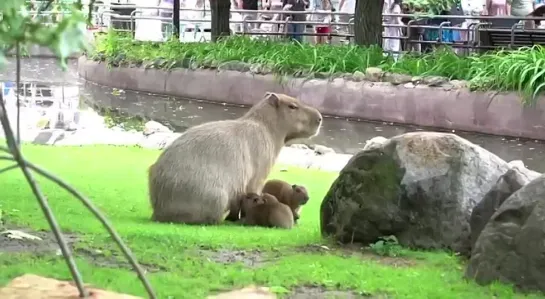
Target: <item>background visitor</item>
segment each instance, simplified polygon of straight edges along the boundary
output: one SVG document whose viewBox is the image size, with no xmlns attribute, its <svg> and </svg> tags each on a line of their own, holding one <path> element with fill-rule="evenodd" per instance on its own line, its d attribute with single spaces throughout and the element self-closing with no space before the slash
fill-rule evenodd
<svg viewBox="0 0 545 299">
<path fill-rule="evenodd" d="M 488 0 L 486 1 L 485 10 L 485 15 L 492 16 L 505 16 L 510 14 L 511 8 L 507 0 Z"/>
<path fill-rule="evenodd" d="M 520 16 L 522 17 L 527 16 L 533 12 L 535 8 L 534 7 L 534 1 L 532 0 L 511 0 L 510 3 L 511 8 L 509 13 L 513 16 Z"/>
<path fill-rule="evenodd" d="M 397 58 L 401 49 L 401 45 L 402 27 L 396 27 L 384 26 L 383 36 L 393 37 L 395 38 L 387 38 L 383 39 L 383 47 L 384 51 L 389 52 L 393 52 L 394 59 L 398 59 Z M 395 14 L 399 15 L 402 11 L 401 7 L 402 3 L 401 0 L 385 0 L 383 7 L 383 14 Z M 383 18 L 385 24 L 398 25 L 403 25 L 401 17 L 393 16 L 384 16 Z"/>
<path fill-rule="evenodd" d="M 241 7 L 240 8 L 244 10 L 249 10 L 241 14 L 243 19 L 253 21 L 258 19 L 258 15 L 257 11 L 259 6 L 258 1 L 259 0 L 240 0 L 239 5 L 241 5 Z M 251 31 L 253 29 L 259 28 L 260 23 L 247 23 L 246 26 L 245 30 L 247 31 Z"/>
<path fill-rule="evenodd" d="M 321 0 L 315 2 L 314 11 L 317 12 L 325 12 L 327 11 L 332 12 L 333 8 L 330 0 Z M 315 22 L 329 23 L 332 21 L 333 15 L 331 14 L 314 14 L 312 20 Z M 326 34 L 331 32 L 330 24 L 321 24 L 319 25 L 315 25 L 315 30 L 316 34 Z M 325 43 L 328 37 L 324 35 L 320 36 L 315 36 L 315 44 L 321 44 Z"/>
<path fill-rule="evenodd" d="M 303 42 L 302 38 L 303 38 L 302 34 L 305 30 L 306 26 L 305 24 L 300 24 L 288 23 L 287 31 L 290 38 L 297 41 L 301 43 Z M 294 11 L 305 11 L 309 7 L 309 3 L 305 0 L 283 0 L 283 8 L 287 10 Z M 306 14 L 288 14 L 287 16 L 291 17 L 290 21 L 302 22 L 306 21 Z"/>
<path fill-rule="evenodd" d="M 339 5 L 338 11 L 343 13 L 347 13 L 350 15 L 340 15 L 339 14 L 338 19 L 340 23 L 349 23 L 351 19 L 353 19 L 355 12 L 355 10 L 356 0 L 340 0 Z M 340 28 L 342 32 L 348 33 L 350 32 L 349 27 L 348 25 L 341 25 Z"/>
</svg>

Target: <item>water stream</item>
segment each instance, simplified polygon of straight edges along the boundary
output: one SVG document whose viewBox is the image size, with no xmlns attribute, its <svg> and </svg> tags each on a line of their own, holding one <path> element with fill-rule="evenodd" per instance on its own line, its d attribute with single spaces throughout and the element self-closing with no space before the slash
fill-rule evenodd
<svg viewBox="0 0 545 299">
<path fill-rule="evenodd" d="M 140 130 L 147 120 L 155 120 L 168 126 L 176 132 L 182 132 L 190 127 L 207 121 L 236 118 L 246 111 L 246 107 L 175 98 L 144 93 L 118 90 L 82 81 L 77 78 L 76 62 L 71 60 L 67 72 L 62 72 L 53 59 L 24 59 L 22 65 L 22 80 L 25 84 L 20 89 L 21 94 L 25 94 L 25 105 L 22 109 L 22 122 L 25 127 L 62 128 L 74 130 L 80 127 L 102 129 L 121 123 L 126 130 Z M 397 126 L 389 123 L 353 121 L 342 118 L 326 117 L 320 135 L 314 138 L 315 143 L 333 148 L 336 152 L 354 154 L 361 148 L 366 140 L 376 136 L 390 137 L 399 134 L 424 129 L 413 126 Z M 527 167 L 545 173 L 545 159 L 540 159 L 545 153 L 545 143 L 541 141 L 461 132 L 454 132 L 490 151 L 507 161 L 522 159 Z M 8 112 L 13 123 L 15 119 L 14 89 L 15 65 L 11 59 L 6 70 L 0 74 L 4 95 L 8 102 Z"/>
</svg>

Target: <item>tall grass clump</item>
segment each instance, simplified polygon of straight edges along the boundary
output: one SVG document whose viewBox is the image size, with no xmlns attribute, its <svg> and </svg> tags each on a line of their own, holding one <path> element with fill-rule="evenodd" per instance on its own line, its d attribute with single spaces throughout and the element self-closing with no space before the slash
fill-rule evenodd
<svg viewBox="0 0 545 299">
<path fill-rule="evenodd" d="M 505 91 L 518 91 L 523 97 L 524 104 L 533 104 L 545 87 L 545 49 L 541 46 L 527 47 L 512 51 L 502 50 L 483 54 L 459 55 L 447 47 L 441 47 L 430 53 L 420 54 L 406 54 L 396 61 L 388 56 L 384 56 L 380 47 L 362 47 L 350 45 L 335 46 L 331 45 L 316 45 L 256 39 L 238 36 L 230 37 L 216 43 L 181 43 L 175 39 L 163 43 L 134 41 L 130 35 L 111 31 L 104 35 L 97 37 L 95 48 L 91 56 L 96 60 L 103 60 L 111 65 L 155 63 L 154 67 L 168 68 L 177 67 L 185 67 L 191 63 L 200 67 L 218 67 L 227 62 L 241 62 L 261 65 L 278 75 L 307 76 L 322 73 L 331 75 L 347 73 L 364 72 L 369 67 L 379 67 L 385 71 L 416 76 L 441 76 L 453 80 L 467 80 L 473 89 Z"/>
<path fill-rule="evenodd" d="M 523 100 L 525 104 L 534 104 L 539 94 L 541 94 L 545 86 L 545 48 L 540 45 L 535 45 L 531 47 L 525 47 L 512 51 L 503 50 L 493 53 L 485 54 L 473 60 L 471 67 L 471 79 L 473 83 L 485 86 L 489 89 L 501 91 L 509 91 L 513 90 L 521 92 L 523 96 Z"/>
</svg>

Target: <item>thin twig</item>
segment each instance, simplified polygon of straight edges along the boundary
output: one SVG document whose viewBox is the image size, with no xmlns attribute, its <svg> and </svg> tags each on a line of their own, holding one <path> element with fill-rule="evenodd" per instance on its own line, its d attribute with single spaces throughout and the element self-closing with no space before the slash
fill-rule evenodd
<svg viewBox="0 0 545 299">
<path fill-rule="evenodd" d="M 26 160 L 26 165 L 32 170 L 54 182 L 69 192 L 84 204 L 86 208 L 90 210 L 94 216 L 98 218 L 99 220 L 109 233 L 114 241 L 115 241 L 125 256 L 129 261 L 138 275 L 138 276 L 144 285 L 148 294 L 152 299 L 156 298 L 153 290 L 145 275 L 143 270 L 137 261 L 136 258 L 132 252 L 124 243 L 113 227 L 97 208 L 88 199 L 67 183 L 53 174 Z M 14 158 L 7 156 L 1 155 L 0 160 L 14 161 Z"/>
<path fill-rule="evenodd" d="M 16 141 L 10 125 L 7 112 L 0 114 L 0 119 L 8 146 L 11 150 L 13 157 L 9 157 L 12 161 L 16 161 L 23 173 L 29 185 L 38 201 L 43 212 L 54 234 L 77 287 L 80 295 L 80 297 L 87 298 L 88 294 L 84 287 L 82 279 L 70 250 L 67 245 L 53 213 L 50 208 L 47 201 L 41 191 L 29 170 Z M 7 111 L 3 99 L 3 94 L 0 92 L 0 106 L 3 111 Z"/>
<path fill-rule="evenodd" d="M 19 165 L 17 164 L 13 165 L 7 167 L 3 169 L 0 169 L 0 174 L 5 173 L 3 172 L 7 172 L 14 169 L 19 168 Z"/>
</svg>

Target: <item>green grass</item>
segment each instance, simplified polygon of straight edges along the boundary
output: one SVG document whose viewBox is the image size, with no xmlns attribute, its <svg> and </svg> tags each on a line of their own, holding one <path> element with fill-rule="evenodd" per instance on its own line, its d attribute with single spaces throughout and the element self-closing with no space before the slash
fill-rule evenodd
<svg viewBox="0 0 545 299">
<path fill-rule="evenodd" d="M 231 225 L 201 227 L 152 223 L 149 219 L 151 211 L 147 200 L 146 169 L 157 158 L 159 151 L 128 147 L 98 146 L 70 147 L 54 147 L 23 145 L 24 153 L 28 159 L 67 180 L 90 198 L 109 218 L 142 263 L 162 270 L 147 274 L 160 298 L 203 298 L 214 291 L 242 287 L 249 284 L 266 285 L 282 292 L 303 285 L 314 285 L 387 295 L 392 298 L 525 298 L 520 294 L 516 294 L 510 286 L 495 284 L 483 287 L 462 279 L 464 264 L 456 256 L 443 252 L 414 252 L 403 249 L 401 258 L 383 257 L 357 250 L 349 257 L 319 235 L 319 203 L 338 174 L 293 168 L 281 173 L 279 165 L 272 173 L 272 177 L 306 185 L 310 192 L 311 199 L 303 211 L 299 226 L 291 230 L 242 227 Z M 80 235 L 81 241 L 76 245 L 78 249 L 102 250 L 105 259 L 121 259 L 120 255 L 99 223 L 69 194 L 43 179 L 38 179 L 63 230 Z M 48 229 L 47 223 L 21 174 L 17 171 L 2 174 L 0 188 L 0 207 L 9 225 L 27 226 L 36 229 Z M 22 273 L 33 273 L 61 279 L 69 279 L 69 273 L 63 260 L 53 254 L 16 254 L 0 253 L 0 286 Z M 135 275 L 128 268 L 100 266 L 91 257 L 78 253 L 77 261 L 85 281 L 109 289 L 144 296 L 144 292 Z M 259 250 L 265 261 L 258 266 L 250 267 L 240 263 L 222 264 L 198 254 L 204 250 Z M 333 249 L 328 251 L 301 251 L 306 246 L 315 244 L 326 245 Z M 393 261 L 402 261 L 410 265 L 396 267 L 389 265 Z M 8 165 L 0 161 L 0 168 Z"/>
<path fill-rule="evenodd" d="M 503 50 L 480 55 L 459 56 L 448 48 L 442 48 L 428 54 L 416 55 L 405 55 L 396 62 L 390 57 L 383 56 L 381 47 L 366 48 L 350 45 L 336 46 L 303 44 L 254 39 L 243 37 L 232 37 L 217 43 L 181 43 L 174 40 L 162 43 L 150 42 L 137 42 L 124 34 L 111 31 L 105 35 L 98 36 L 92 56 L 95 60 L 103 60 L 114 66 L 123 64 L 136 65 L 143 65 L 167 69 L 179 67 L 187 67 L 192 63 L 199 67 L 214 68 L 224 63 L 237 61 L 260 65 L 276 74 L 308 77 L 321 73 L 332 75 L 358 72 L 364 72 L 367 67 L 380 67 L 385 71 L 416 76 L 443 76 L 450 79 L 467 80 L 472 88 L 481 90 L 514 91 L 520 92 L 526 105 L 534 103 L 545 87 L 545 48 L 539 45 L 521 48 L 514 51 Z"/>
</svg>

